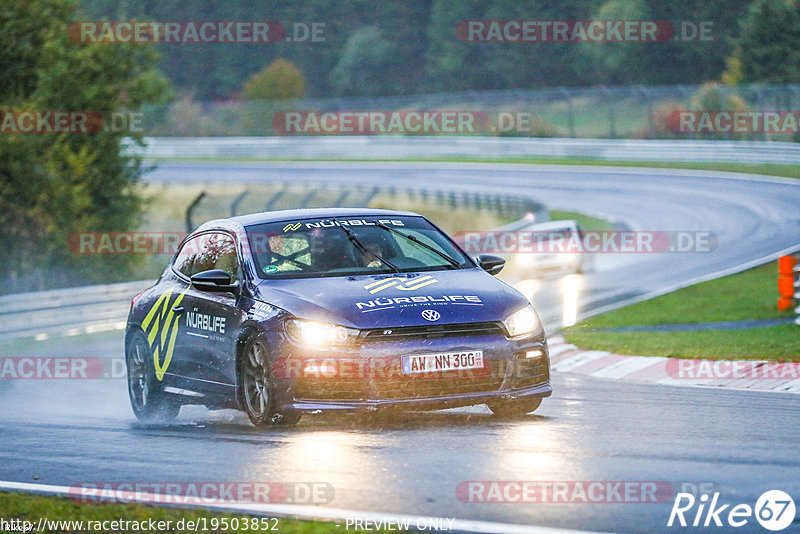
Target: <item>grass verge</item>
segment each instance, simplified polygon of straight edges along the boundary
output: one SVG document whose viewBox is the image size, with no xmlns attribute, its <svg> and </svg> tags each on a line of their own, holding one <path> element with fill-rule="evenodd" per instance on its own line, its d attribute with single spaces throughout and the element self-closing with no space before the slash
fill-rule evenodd
<svg viewBox="0 0 800 534">
<path fill-rule="evenodd" d="M 337 527 L 334 523 L 280 518 L 263 522 L 259 519 L 256 528 L 241 528 L 246 519 L 250 527 L 254 517 L 242 514 L 217 513 L 200 509 L 161 507 L 139 504 L 109 504 L 83 503 L 66 498 L 10 492 L 0 492 L 0 516 L 7 522 L 13 519 L 28 521 L 36 528 L 41 517 L 51 521 L 83 521 L 83 528 L 79 528 L 73 523 L 72 527 L 52 525 L 37 532 L 65 533 L 78 531 L 115 532 L 122 529 L 104 529 L 90 528 L 87 522 L 106 522 L 110 528 L 111 522 L 120 520 L 147 524 L 148 520 L 169 522 L 170 528 L 160 529 L 155 531 L 177 533 L 203 531 L 208 532 L 262 533 L 274 530 L 283 534 L 319 534 L 344 531 L 344 525 Z M 188 528 L 190 520 L 201 528 L 196 529 Z M 389 532 L 381 529 L 364 531 L 378 533 Z M 155 532 L 145 527 L 138 530 L 142 532 Z M 234 529 L 232 520 L 236 520 L 239 528 Z M 181 520 L 183 528 L 178 528 Z M 413 530 L 400 532 L 417 532 Z M 0 532 L 11 532 L 5 529 Z"/>
<path fill-rule="evenodd" d="M 792 324 L 769 327 L 738 330 L 710 330 L 679 332 L 604 332 L 596 330 L 622 327 L 673 324 L 693 324 L 728 321 L 768 319 L 793 316 L 792 311 L 780 312 L 776 309 L 777 291 L 777 263 L 773 262 L 745 272 L 692 286 L 673 293 L 592 318 L 564 331 L 566 340 L 583 348 L 625 354 L 687 358 L 730 359 L 772 359 L 800 362 L 800 327 Z"/>
<path fill-rule="evenodd" d="M 792 324 L 773 327 L 726 331 L 710 330 L 692 332 L 622 333 L 599 332 L 589 333 L 570 333 L 565 337 L 569 342 L 586 349 L 601 350 L 622 354 L 720 360 L 767 360 L 800 362 L 800 327 Z"/>
</svg>

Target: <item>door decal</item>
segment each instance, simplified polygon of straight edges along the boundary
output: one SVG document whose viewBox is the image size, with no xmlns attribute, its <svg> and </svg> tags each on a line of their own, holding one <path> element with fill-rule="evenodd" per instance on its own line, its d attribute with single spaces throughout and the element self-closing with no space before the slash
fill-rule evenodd
<svg viewBox="0 0 800 534">
<path fill-rule="evenodd" d="M 157 380 L 161 381 L 171 362 L 179 327 L 179 318 L 172 309 L 180 304 L 188 288 L 182 292 L 171 302 L 172 289 L 165 291 L 151 308 L 143 321 L 142 326 L 147 335 L 148 341 L 153 352 L 154 369 Z"/>
</svg>

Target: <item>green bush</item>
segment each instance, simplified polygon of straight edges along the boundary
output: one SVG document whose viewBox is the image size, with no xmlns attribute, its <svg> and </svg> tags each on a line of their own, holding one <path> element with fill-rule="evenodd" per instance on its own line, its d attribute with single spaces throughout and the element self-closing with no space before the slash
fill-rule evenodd
<svg viewBox="0 0 800 534">
<path fill-rule="evenodd" d="M 266 100 L 271 101 L 278 100 L 295 99 L 303 97 L 305 93 L 305 79 L 301 71 L 292 63 L 283 59 L 277 59 L 268 66 L 253 75 L 245 84 L 242 91 L 242 97 L 246 100 Z"/>
</svg>

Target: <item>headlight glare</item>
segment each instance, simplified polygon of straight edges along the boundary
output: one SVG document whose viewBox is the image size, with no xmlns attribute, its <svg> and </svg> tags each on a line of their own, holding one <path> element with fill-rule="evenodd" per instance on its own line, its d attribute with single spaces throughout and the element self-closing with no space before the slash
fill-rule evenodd
<svg viewBox="0 0 800 534">
<path fill-rule="evenodd" d="M 353 342 L 358 336 L 358 330 L 345 328 L 345 327 L 328 323 L 297 319 L 293 319 L 286 322 L 286 330 L 288 335 L 297 342 L 307 345 L 322 347 L 337 345 L 344 345 Z"/>
<path fill-rule="evenodd" d="M 538 316 L 532 306 L 528 305 L 527 307 L 523 308 L 512 314 L 502 321 L 505 327 L 509 337 L 517 337 L 535 332 L 540 328 L 540 322 Z"/>
</svg>

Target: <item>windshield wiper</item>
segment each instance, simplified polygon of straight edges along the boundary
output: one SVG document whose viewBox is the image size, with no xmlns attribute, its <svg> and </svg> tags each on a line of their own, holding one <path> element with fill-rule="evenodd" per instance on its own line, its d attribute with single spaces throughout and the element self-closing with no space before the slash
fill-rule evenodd
<svg viewBox="0 0 800 534">
<path fill-rule="evenodd" d="M 363 253 L 367 255 L 372 256 L 390 268 L 397 273 L 402 272 L 394 265 L 375 252 L 368 250 L 355 236 L 350 229 L 343 225 L 342 225 L 335 219 L 331 219 L 337 227 L 341 228 L 345 233 L 350 241 Z"/>
<path fill-rule="evenodd" d="M 375 225 L 378 227 L 395 234 L 401 236 L 410 241 L 436 254 L 448 262 L 452 267 L 457 269 L 461 268 L 461 264 L 445 253 L 421 241 L 415 237 L 399 231 L 376 220 Z"/>
</svg>

